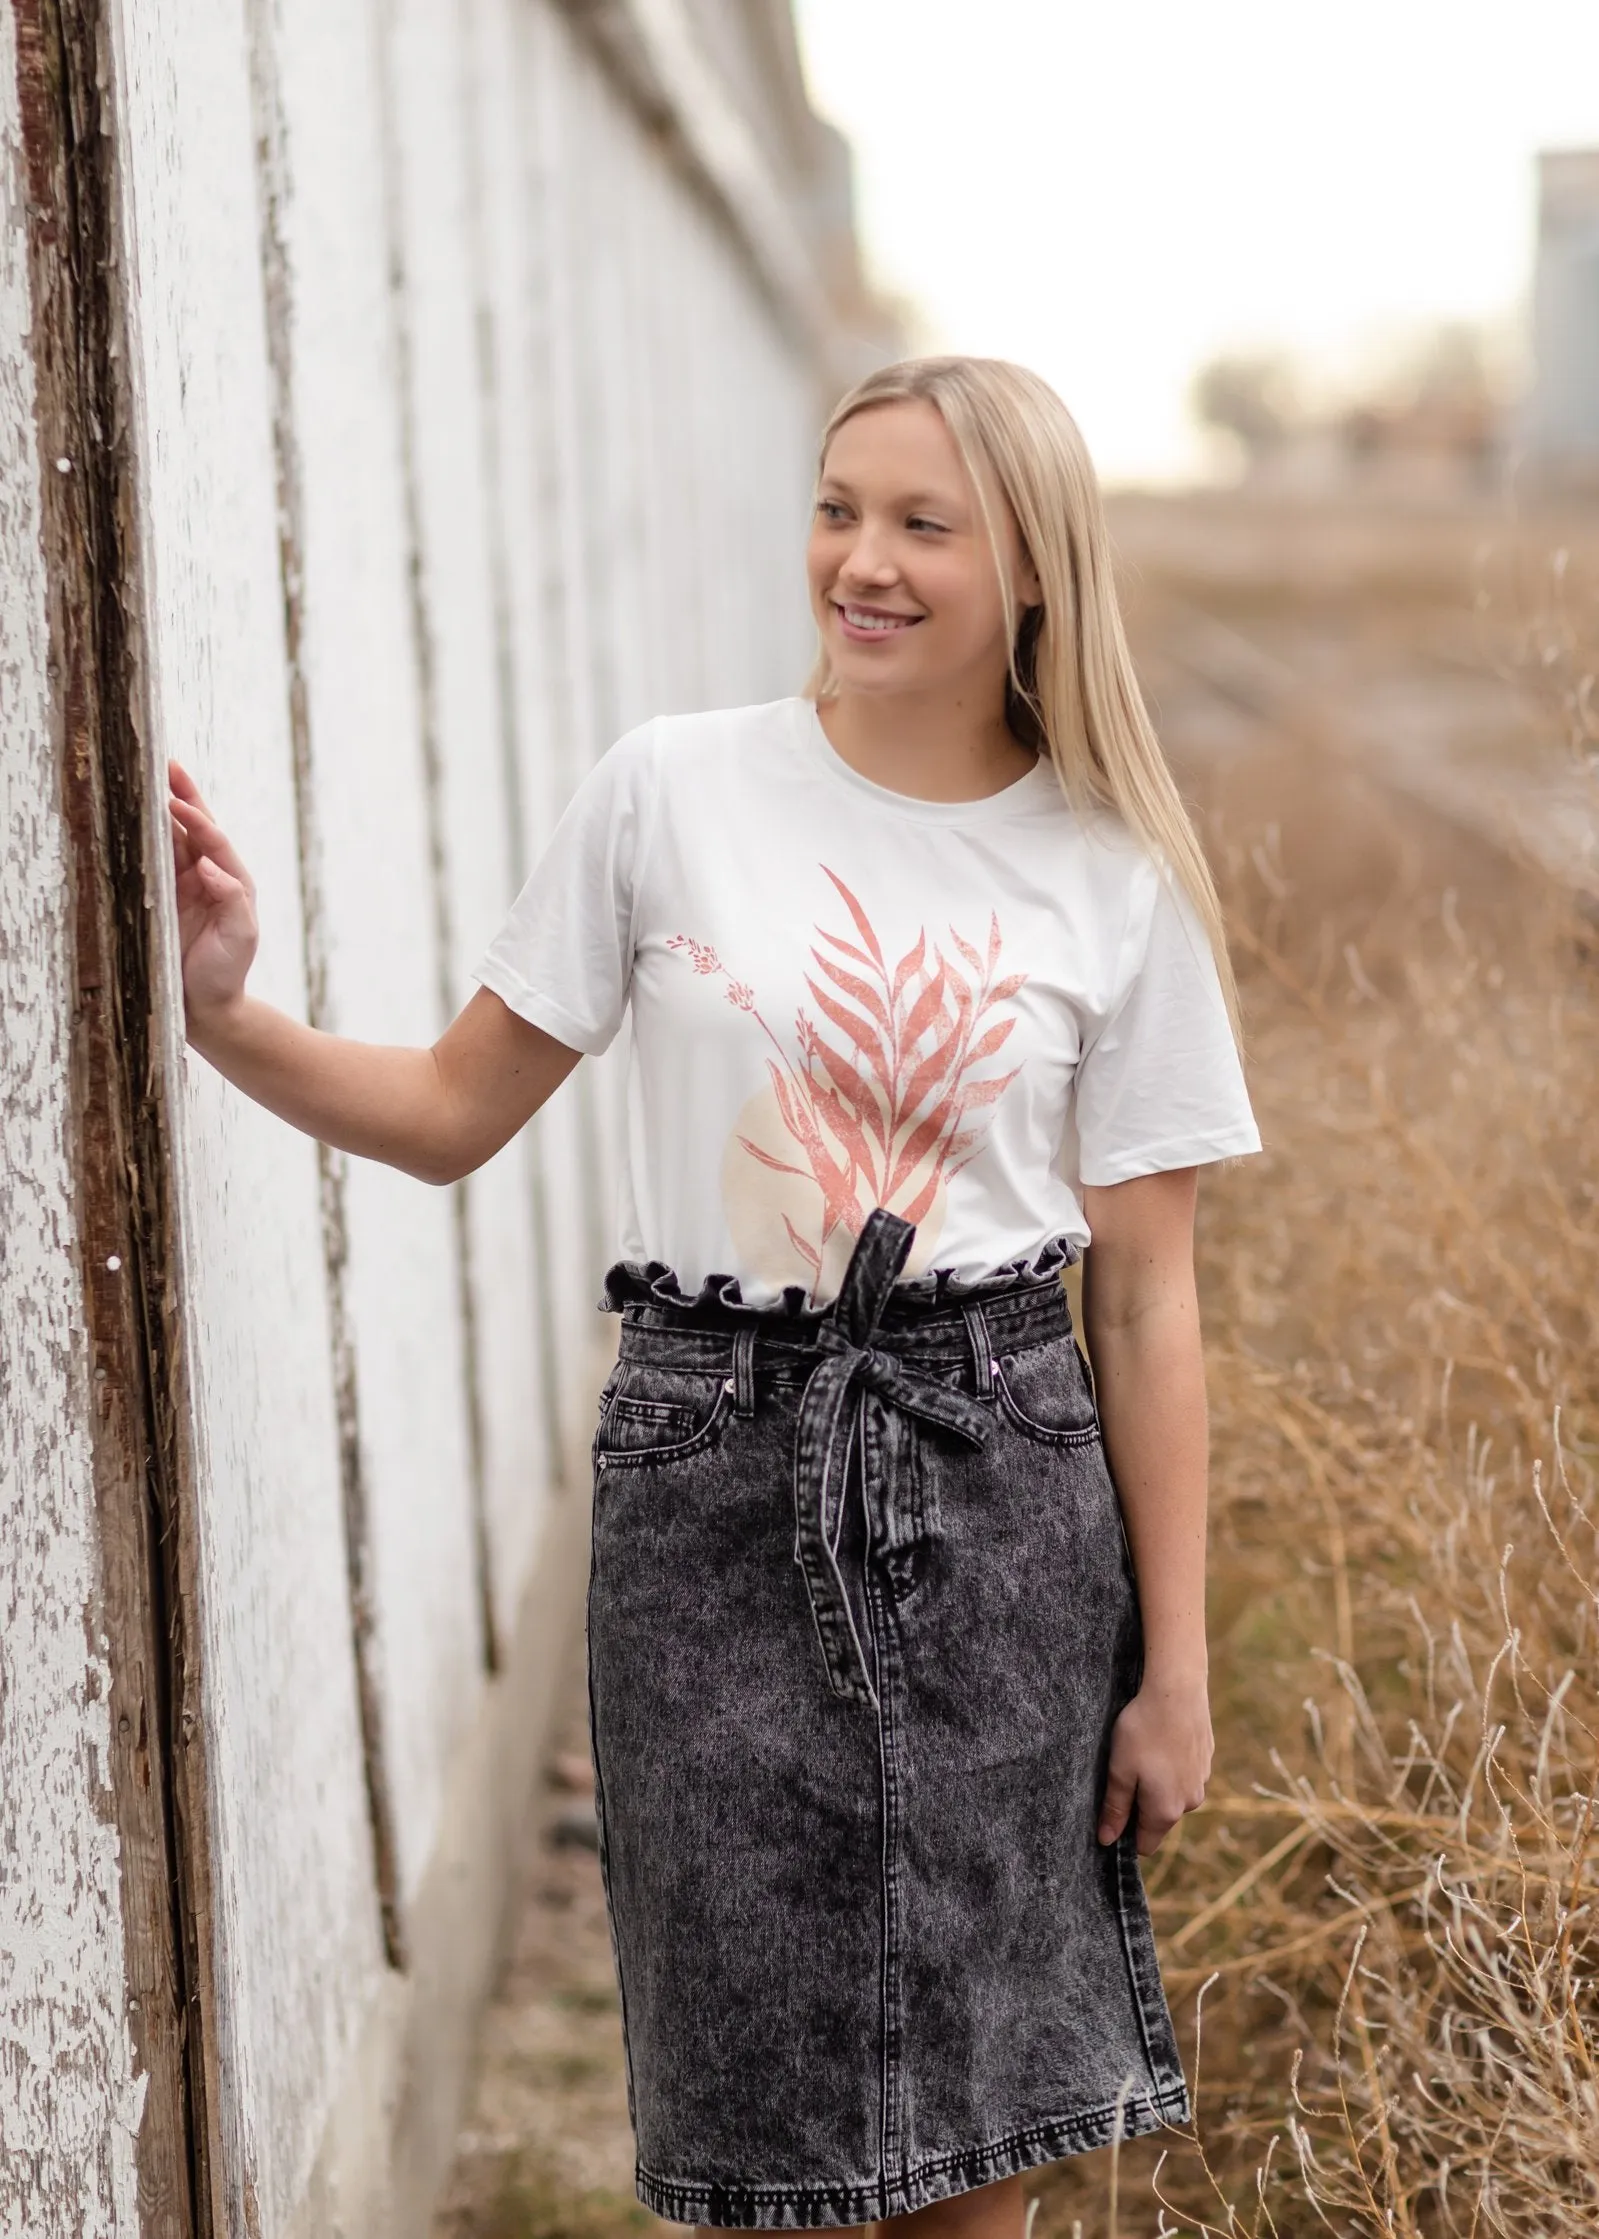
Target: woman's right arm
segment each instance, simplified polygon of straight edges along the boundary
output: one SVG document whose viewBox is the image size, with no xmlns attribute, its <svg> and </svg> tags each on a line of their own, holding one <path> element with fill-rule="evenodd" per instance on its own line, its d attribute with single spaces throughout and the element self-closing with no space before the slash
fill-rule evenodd
<svg viewBox="0 0 1599 2239">
<path fill-rule="evenodd" d="M 481 987 L 431 1049 L 368 1045 L 320 1032 L 249 996 L 245 984 L 257 941 L 253 881 L 183 769 L 173 764 L 170 802 L 188 1040 L 214 1067 L 254 1100 L 322 1142 L 440 1184 L 458 1179 L 489 1159 L 541 1107 L 582 1055 L 518 1016 L 496 995 Z"/>
</svg>

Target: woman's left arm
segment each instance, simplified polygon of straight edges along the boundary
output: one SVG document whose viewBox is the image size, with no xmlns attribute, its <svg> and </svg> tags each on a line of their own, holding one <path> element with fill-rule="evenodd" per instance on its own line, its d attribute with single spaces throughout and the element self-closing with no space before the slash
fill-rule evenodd
<svg viewBox="0 0 1599 2239">
<path fill-rule="evenodd" d="M 1098 1831 L 1101 1843 L 1115 1840 L 1136 1808 L 1139 1851 L 1150 1854 L 1178 1819 L 1202 1801 L 1213 1754 L 1205 1631 L 1205 1551 L 1208 1425 L 1193 1254 L 1197 1169 L 1186 1168 L 1085 1190 L 1085 1212 L 1093 1237 L 1084 1264 L 1083 1321 L 1108 1456 L 1125 1517 L 1137 1583 L 1144 1638 L 1143 1684 L 1116 1721 Z"/>
</svg>

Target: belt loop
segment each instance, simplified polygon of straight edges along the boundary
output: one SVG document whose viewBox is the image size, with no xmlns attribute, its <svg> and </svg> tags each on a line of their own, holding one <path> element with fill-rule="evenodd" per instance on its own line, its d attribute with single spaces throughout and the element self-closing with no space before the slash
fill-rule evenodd
<svg viewBox="0 0 1599 2239">
<path fill-rule="evenodd" d="M 754 1327 L 745 1325 L 734 1332 L 733 1353 L 735 1412 L 742 1417 L 753 1416 L 756 1408 L 754 1361 L 756 1334 Z"/>
<path fill-rule="evenodd" d="M 974 1299 L 963 1302 L 962 1311 L 971 1351 L 975 1393 L 981 1397 L 991 1396 L 994 1388 L 994 1361 L 983 1306 L 979 1300 Z"/>
</svg>

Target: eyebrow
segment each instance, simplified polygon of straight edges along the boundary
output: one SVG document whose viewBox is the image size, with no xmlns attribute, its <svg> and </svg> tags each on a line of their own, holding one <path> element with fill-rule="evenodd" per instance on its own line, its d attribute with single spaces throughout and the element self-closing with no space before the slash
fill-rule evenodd
<svg viewBox="0 0 1599 2239">
<path fill-rule="evenodd" d="M 950 492 L 940 493 L 921 491 L 900 496 L 896 502 L 909 511 L 924 507 L 942 510 L 954 510 L 962 506 L 965 501 Z M 853 487 L 846 479 L 831 471 L 820 477 L 819 488 L 831 487 L 847 494 L 854 494 Z"/>
</svg>

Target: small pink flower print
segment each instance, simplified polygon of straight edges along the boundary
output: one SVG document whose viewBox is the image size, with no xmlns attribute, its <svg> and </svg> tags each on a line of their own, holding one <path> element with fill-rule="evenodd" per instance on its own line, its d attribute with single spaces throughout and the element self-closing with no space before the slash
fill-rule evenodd
<svg viewBox="0 0 1599 2239">
<path fill-rule="evenodd" d="M 679 934 L 669 937 L 666 945 L 673 950 L 685 950 L 688 954 L 693 968 L 697 974 L 709 976 L 725 970 L 713 946 L 693 940 L 690 936 Z"/>
<path fill-rule="evenodd" d="M 740 981 L 730 981 L 726 991 L 728 1001 L 736 1007 L 747 1012 L 754 1010 L 754 991 L 747 983 Z"/>
</svg>

